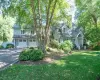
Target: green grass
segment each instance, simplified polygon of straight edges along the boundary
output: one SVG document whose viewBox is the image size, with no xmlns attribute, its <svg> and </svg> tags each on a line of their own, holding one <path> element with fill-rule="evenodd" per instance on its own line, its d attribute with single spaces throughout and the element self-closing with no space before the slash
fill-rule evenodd
<svg viewBox="0 0 100 80">
<path fill-rule="evenodd" d="M 15 65 L 5 70 L 0 72 L 0 80 L 96 80 L 97 77 L 100 76 L 100 52 L 95 51 L 93 52 L 94 51 L 87 52 L 83 51 L 81 52 L 75 52 L 71 55 L 66 57 L 64 57 L 60 60 L 57 61 L 53 64 L 37 65 L 27 66 L 29 65 Z"/>
</svg>

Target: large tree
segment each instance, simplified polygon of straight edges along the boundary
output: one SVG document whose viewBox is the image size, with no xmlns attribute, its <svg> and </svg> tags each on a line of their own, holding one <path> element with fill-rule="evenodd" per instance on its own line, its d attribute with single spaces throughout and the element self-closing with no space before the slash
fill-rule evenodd
<svg viewBox="0 0 100 80">
<path fill-rule="evenodd" d="M 100 20 L 100 8 L 99 10 L 100 6 L 100 0 L 83 0 L 85 1 L 81 0 L 76 0 L 77 11 L 79 15 L 78 18 L 78 25 L 84 28 L 85 33 L 85 37 L 86 39 L 91 41 L 94 42 L 98 42 L 100 38 L 99 34 L 100 32 L 100 24 L 99 26 Z"/>
</svg>

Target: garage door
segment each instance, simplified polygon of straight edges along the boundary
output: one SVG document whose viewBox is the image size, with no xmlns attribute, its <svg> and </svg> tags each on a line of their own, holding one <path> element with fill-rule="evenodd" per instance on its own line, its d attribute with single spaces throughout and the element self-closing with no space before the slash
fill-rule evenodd
<svg viewBox="0 0 100 80">
<path fill-rule="evenodd" d="M 18 48 L 22 48 L 27 47 L 27 40 L 24 39 L 20 39 L 18 42 Z"/>
<path fill-rule="evenodd" d="M 29 47 L 37 47 L 37 44 L 35 40 L 29 40 Z"/>
</svg>

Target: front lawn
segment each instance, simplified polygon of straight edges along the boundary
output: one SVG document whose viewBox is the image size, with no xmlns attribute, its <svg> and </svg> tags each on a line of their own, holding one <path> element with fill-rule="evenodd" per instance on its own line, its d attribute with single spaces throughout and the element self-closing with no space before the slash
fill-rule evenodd
<svg viewBox="0 0 100 80">
<path fill-rule="evenodd" d="M 17 65 L 19 64 L 14 65 L 11 67 L 5 70 L 0 72 L 0 80 L 96 80 L 98 76 L 99 78 L 100 76 L 100 52 L 95 51 L 91 51 L 85 52 L 86 51 L 82 51 L 80 52 L 75 52 L 71 55 L 64 57 L 60 60 L 54 61 L 56 62 L 51 64 L 35 65 Z"/>
</svg>

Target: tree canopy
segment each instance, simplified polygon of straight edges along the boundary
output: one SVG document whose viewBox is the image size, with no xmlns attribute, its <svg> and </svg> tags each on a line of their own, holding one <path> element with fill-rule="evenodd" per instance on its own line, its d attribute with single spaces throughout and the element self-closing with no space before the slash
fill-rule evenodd
<svg viewBox="0 0 100 80">
<path fill-rule="evenodd" d="M 91 41 L 92 42 L 98 42 L 100 39 L 100 34 L 99 36 L 100 30 L 100 24 L 99 26 L 100 22 L 100 0 L 83 0 L 85 1 L 81 0 L 76 0 L 77 12 L 79 14 L 78 17 L 78 25 L 84 28 L 85 36 L 86 39 Z"/>
<path fill-rule="evenodd" d="M 49 44 L 50 38 L 49 40 L 50 34 L 50 28 L 52 23 L 57 20 L 66 22 L 70 24 L 70 18 L 66 16 L 68 15 L 67 10 L 70 7 L 66 0 L 61 1 L 63 0 L 9 0 L 5 1 L 7 0 L 2 0 L 1 3 L 1 7 L 4 15 L 9 15 L 15 17 L 16 17 L 17 21 L 17 23 L 21 24 L 21 26 L 23 26 L 30 25 L 34 27 L 35 28 L 33 28 L 36 33 L 36 38 L 38 43 L 38 47 L 41 48 L 45 48 L 41 50 L 45 51 L 46 46 Z M 68 20 L 69 18 L 69 22 Z"/>
<path fill-rule="evenodd" d="M 12 28 L 14 24 L 14 19 L 10 17 L 5 16 L 7 17 L 4 18 L 1 14 L 0 16 L 0 41 L 4 41 L 2 42 L 7 41 L 12 41 L 13 33 L 13 29 Z"/>
</svg>

